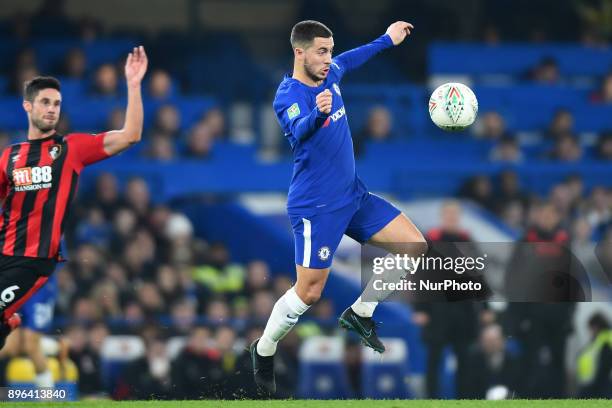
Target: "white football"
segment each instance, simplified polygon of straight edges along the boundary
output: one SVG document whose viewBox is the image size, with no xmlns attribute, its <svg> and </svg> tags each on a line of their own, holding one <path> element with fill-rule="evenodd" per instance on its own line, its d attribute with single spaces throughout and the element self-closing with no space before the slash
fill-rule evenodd
<svg viewBox="0 0 612 408">
<path fill-rule="evenodd" d="M 476 96 L 468 86 L 460 83 L 445 83 L 434 90 L 429 101 L 429 111 L 432 121 L 440 128 L 446 131 L 460 131 L 471 125 L 475 121 L 478 110 L 478 104 Z"/>
</svg>

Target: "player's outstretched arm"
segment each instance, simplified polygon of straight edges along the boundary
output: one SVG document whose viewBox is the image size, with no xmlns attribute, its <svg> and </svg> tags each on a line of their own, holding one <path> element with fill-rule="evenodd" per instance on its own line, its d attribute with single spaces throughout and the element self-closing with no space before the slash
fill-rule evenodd
<svg viewBox="0 0 612 408">
<path fill-rule="evenodd" d="M 412 24 L 402 21 L 397 21 L 388 27 L 385 34 L 386 34 L 392 39 L 393 45 L 397 46 L 403 42 L 407 36 L 411 34 L 411 29 L 414 29 L 414 26 Z"/>
<path fill-rule="evenodd" d="M 114 155 L 119 153 L 141 140 L 143 125 L 143 105 L 141 91 L 141 83 L 147 69 L 148 61 L 144 48 L 141 46 L 136 48 L 128 55 L 125 67 L 125 71 L 128 93 L 128 98 L 124 125 L 122 129 L 107 132 L 104 138 L 104 150 L 109 155 Z"/>
<path fill-rule="evenodd" d="M 390 25 L 387 29 L 384 35 L 369 43 L 351 50 L 344 52 L 334 59 L 343 74 L 347 71 L 355 69 L 362 65 L 378 53 L 387 48 L 398 45 L 403 42 L 406 37 L 411 34 L 411 30 L 415 27 L 407 22 L 401 21 L 397 21 Z"/>
</svg>

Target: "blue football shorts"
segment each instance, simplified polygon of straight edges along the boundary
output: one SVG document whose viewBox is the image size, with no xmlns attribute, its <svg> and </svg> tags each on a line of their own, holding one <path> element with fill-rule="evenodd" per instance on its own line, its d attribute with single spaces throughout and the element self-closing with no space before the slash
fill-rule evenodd
<svg viewBox="0 0 612 408">
<path fill-rule="evenodd" d="M 308 268 L 321 269 L 330 267 L 336 250 L 344 234 L 363 244 L 367 242 L 371 237 L 382 229 L 402 212 L 387 201 L 376 195 L 367 192 L 361 199 L 337 210 L 312 216 L 305 217 L 295 214 L 289 214 L 294 234 L 295 246 L 295 263 Z"/>
</svg>

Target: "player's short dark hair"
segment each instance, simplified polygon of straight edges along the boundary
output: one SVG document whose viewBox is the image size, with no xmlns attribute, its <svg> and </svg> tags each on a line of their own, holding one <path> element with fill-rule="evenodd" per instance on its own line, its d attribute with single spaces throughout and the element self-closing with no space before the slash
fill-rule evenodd
<svg viewBox="0 0 612 408">
<path fill-rule="evenodd" d="M 59 80 L 53 77 L 49 76 L 38 76 L 24 83 L 24 99 L 32 103 L 36 97 L 41 90 L 46 89 L 55 89 L 61 92 Z"/>
<path fill-rule="evenodd" d="M 298 23 L 292 28 L 290 41 L 293 48 L 302 47 L 306 48 L 308 46 L 312 43 L 315 37 L 331 38 L 333 35 L 332 31 L 322 23 L 312 20 L 306 20 Z"/>
</svg>

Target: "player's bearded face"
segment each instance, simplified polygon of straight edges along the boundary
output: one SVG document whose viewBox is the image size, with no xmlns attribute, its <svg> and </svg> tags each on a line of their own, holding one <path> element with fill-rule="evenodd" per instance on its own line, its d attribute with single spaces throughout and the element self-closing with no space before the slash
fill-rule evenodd
<svg viewBox="0 0 612 408">
<path fill-rule="evenodd" d="M 31 104 L 31 109 L 30 113 L 32 125 L 43 132 L 47 132 L 55 128 L 59 120 L 61 108 L 61 95 L 56 89 L 45 89 L 40 91 Z"/>
<path fill-rule="evenodd" d="M 304 72 L 314 81 L 323 81 L 328 75 L 332 59 L 332 54 L 334 43 L 332 38 L 328 38 L 316 37 L 313 41 L 312 45 L 305 49 L 304 54 Z"/>
</svg>

